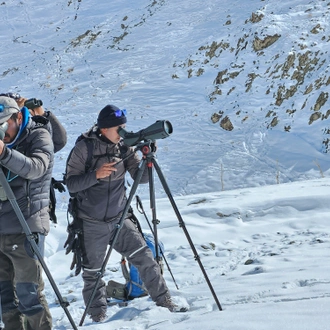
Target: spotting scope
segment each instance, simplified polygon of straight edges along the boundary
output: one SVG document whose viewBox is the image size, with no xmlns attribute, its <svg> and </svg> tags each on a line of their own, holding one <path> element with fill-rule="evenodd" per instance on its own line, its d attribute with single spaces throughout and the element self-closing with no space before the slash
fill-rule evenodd
<svg viewBox="0 0 330 330">
<path fill-rule="evenodd" d="M 158 120 L 153 124 L 137 132 L 127 132 L 124 128 L 120 127 L 118 130 L 118 134 L 123 138 L 124 143 L 128 146 L 135 146 L 140 142 L 149 140 L 153 141 L 159 139 L 163 139 L 169 136 L 173 131 L 172 125 L 169 121 L 165 120 Z"/>
</svg>

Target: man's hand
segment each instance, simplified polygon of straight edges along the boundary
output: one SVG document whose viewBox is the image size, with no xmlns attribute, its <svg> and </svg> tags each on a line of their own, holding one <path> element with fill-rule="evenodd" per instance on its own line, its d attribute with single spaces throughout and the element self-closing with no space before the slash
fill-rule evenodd
<svg viewBox="0 0 330 330">
<path fill-rule="evenodd" d="M 116 170 L 118 169 L 113 166 L 117 163 L 115 162 L 109 162 L 111 163 L 106 163 L 102 165 L 102 167 L 97 170 L 96 173 L 96 178 L 99 179 L 105 178 L 110 176 L 112 173 L 118 171 Z"/>
<path fill-rule="evenodd" d="M 45 112 L 44 108 L 41 106 L 33 109 L 29 109 L 31 116 L 35 116 L 37 115 L 44 116 Z M 21 108 L 23 107 L 25 103 L 28 99 L 23 97 L 21 97 L 17 100 L 16 101 L 18 105 L 20 109 Z"/>
<path fill-rule="evenodd" d="M 16 100 L 16 101 L 18 105 L 20 110 L 24 105 L 24 104 L 27 99 L 23 97 L 20 97 L 20 98 Z"/>
</svg>

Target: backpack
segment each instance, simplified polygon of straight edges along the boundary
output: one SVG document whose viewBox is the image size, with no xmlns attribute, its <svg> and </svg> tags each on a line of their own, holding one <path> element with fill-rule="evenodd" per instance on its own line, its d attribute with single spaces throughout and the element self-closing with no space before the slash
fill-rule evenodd
<svg viewBox="0 0 330 330">
<path fill-rule="evenodd" d="M 121 267 L 123 275 L 127 283 L 122 284 L 112 280 L 108 281 L 106 288 L 107 297 L 122 300 L 131 300 L 135 298 L 143 297 L 148 295 L 148 291 L 145 287 L 137 269 L 134 265 L 128 263 L 126 259 L 122 256 L 121 263 Z M 151 250 L 155 258 L 156 256 L 156 252 L 154 238 L 152 234 L 142 234 L 145 240 L 147 245 Z M 158 242 L 160 254 L 162 256 L 164 252 L 163 242 Z"/>
<path fill-rule="evenodd" d="M 49 202 L 49 208 L 48 213 L 49 211 L 50 221 L 51 221 L 55 224 L 57 224 L 57 218 L 55 213 L 56 201 L 55 190 L 56 188 L 59 192 L 63 192 L 66 190 L 61 182 L 62 181 L 58 181 L 53 178 L 52 177 L 50 185 Z M 51 132 L 49 126 L 49 120 L 43 116 L 36 115 L 36 116 L 31 117 L 32 121 L 34 121 L 36 125 L 33 129 L 37 129 L 42 128 L 46 129 L 49 132 Z M 24 107 L 22 110 L 23 111 Z"/>
</svg>

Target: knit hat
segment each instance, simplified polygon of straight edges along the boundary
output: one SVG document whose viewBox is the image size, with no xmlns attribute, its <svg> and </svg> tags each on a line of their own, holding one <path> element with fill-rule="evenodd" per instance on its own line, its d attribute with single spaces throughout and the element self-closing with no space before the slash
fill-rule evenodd
<svg viewBox="0 0 330 330">
<path fill-rule="evenodd" d="M 106 128 L 115 127 L 126 123 L 127 121 L 125 114 L 127 112 L 123 110 L 121 110 L 117 107 L 113 105 L 106 105 L 100 112 L 97 121 L 97 126 L 100 128 Z"/>
<path fill-rule="evenodd" d="M 15 100 L 9 97 L 4 96 L 0 96 L 0 124 L 1 124 L 7 121 L 12 115 L 13 114 L 19 112 L 19 107 Z"/>
</svg>

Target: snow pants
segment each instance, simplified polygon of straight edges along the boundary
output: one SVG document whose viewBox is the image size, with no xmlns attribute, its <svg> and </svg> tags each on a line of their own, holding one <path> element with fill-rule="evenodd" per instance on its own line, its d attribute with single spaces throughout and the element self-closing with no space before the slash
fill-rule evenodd
<svg viewBox="0 0 330 330">
<path fill-rule="evenodd" d="M 3 320 L 6 330 L 52 330 L 52 320 L 46 299 L 43 294 L 44 284 L 42 277 L 42 266 L 33 252 L 30 244 L 25 234 L 17 234 L 13 235 L 0 235 L 0 296 L 3 316 Z M 44 235 L 38 235 L 38 246 L 42 254 L 44 249 Z"/>
<path fill-rule="evenodd" d="M 154 259 L 152 252 L 134 223 L 129 219 L 125 219 L 116 242 L 113 248 L 119 253 L 127 258 L 128 262 L 134 265 L 138 270 L 141 278 L 151 297 L 154 302 L 160 302 L 170 295 L 166 284 L 161 272 L 160 267 Z M 117 229 L 117 225 L 120 219 L 119 218 L 111 222 L 87 221 L 83 219 L 83 263 L 82 261 L 83 272 L 82 277 L 84 281 L 83 296 L 86 305 L 96 283 L 96 274 L 101 268 L 106 254 L 107 248 L 113 239 Z M 89 315 L 96 315 L 106 311 L 107 307 L 106 294 L 106 283 L 101 279 L 95 295 L 89 310 Z"/>
</svg>

